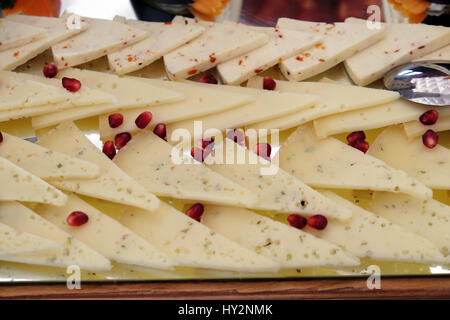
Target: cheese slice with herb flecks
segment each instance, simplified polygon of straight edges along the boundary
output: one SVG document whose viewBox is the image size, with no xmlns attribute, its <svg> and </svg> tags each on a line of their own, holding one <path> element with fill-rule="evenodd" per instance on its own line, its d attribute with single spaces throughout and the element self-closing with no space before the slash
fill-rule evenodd
<svg viewBox="0 0 450 320">
<path fill-rule="evenodd" d="M 2 157 L 0 157 L 0 201 L 18 201 L 31 202 L 48 203 L 57 206 L 63 206 L 68 198 L 60 191 L 34 175 L 24 170 Z"/>
<path fill-rule="evenodd" d="M 100 169 L 100 174 L 97 178 L 88 180 L 80 179 L 55 179 L 49 180 L 52 184 L 57 186 L 62 189 L 92 197 L 127 205 L 140 207 L 145 209 L 152 210 L 156 209 L 159 205 L 159 201 L 157 197 L 149 192 L 142 186 L 132 178 L 127 175 L 119 168 L 104 154 L 92 144 L 76 126 L 73 122 L 65 122 L 49 132 L 43 135 L 38 135 L 38 144 L 50 149 L 97 164 Z"/>
<path fill-rule="evenodd" d="M 0 146 L 0 156 L 12 162 L 18 166 L 26 170 L 44 180 L 53 178 L 64 179 L 78 178 L 83 179 L 90 179 L 95 178 L 100 174 L 100 170 L 97 164 L 66 155 L 43 147 L 36 144 L 2 132 L 3 136 L 3 140 Z"/>
<path fill-rule="evenodd" d="M 414 61 L 433 60 L 450 60 L 450 44 L 446 46 L 434 51 L 415 60 Z"/>
<path fill-rule="evenodd" d="M 169 269 L 173 267 L 174 261 L 141 237 L 115 220 L 74 195 L 70 194 L 66 205 L 61 208 L 57 208 L 44 205 L 37 206 L 35 210 L 39 214 L 44 218 L 71 235 L 76 239 L 84 243 L 107 258 L 119 263 L 162 269 Z M 89 218 L 88 222 L 83 225 L 75 227 L 69 225 L 66 221 L 67 216 L 73 211 L 80 211 L 86 214 Z M 152 215 L 148 211 L 147 215 Z"/>
<path fill-rule="evenodd" d="M 422 198 L 432 198 L 432 191 L 420 182 L 403 171 L 390 167 L 384 162 L 374 157 L 331 137 L 321 140 L 316 137 L 310 124 L 306 124 L 300 127 L 290 135 L 281 147 L 279 152 L 280 160 L 280 167 L 303 181 L 310 186 L 321 188 L 353 189 L 362 190 L 377 190 L 410 194 Z"/>
<path fill-rule="evenodd" d="M 404 171 L 430 188 L 450 190 L 450 150 L 441 145 L 437 145 L 432 149 L 425 147 L 420 137 L 409 141 L 401 128 L 392 126 L 380 133 L 370 147 L 368 151 L 369 154 L 385 162 L 392 167 Z"/>
<path fill-rule="evenodd" d="M 47 36 L 45 29 L 40 28 L 19 23 L 10 20 L 4 19 L 0 19 L 0 51 L 2 51 L 15 48 L 45 37 Z"/>
<path fill-rule="evenodd" d="M 413 139 L 422 135 L 428 130 L 430 129 L 436 132 L 438 132 L 450 130 L 450 115 L 445 116 L 440 116 L 438 120 L 435 124 L 431 125 L 424 125 L 418 120 L 414 120 L 403 124 L 403 128 L 405 133 L 409 139 Z"/>
<path fill-rule="evenodd" d="M 44 219 L 30 209 L 17 202 L 4 202 L 0 204 L 0 222 L 16 229 L 22 232 L 26 232 L 41 237 L 46 238 L 59 244 L 62 247 L 54 252 L 44 252 L 39 254 L 44 261 L 45 257 L 48 266 L 65 267 L 72 265 L 78 265 L 82 270 L 97 271 L 105 271 L 111 269 L 111 265 L 108 259 L 73 237 L 68 233 L 62 230 L 52 223 Z"/>
<path fill-rule="evenodd" d="M 322 240 L 302 231 L 245 209 L 229 207 L 207 205 L 200 221 L 213 230 L 232 240 L 246 248 L 276 261 L 284 268 L 325 267 L 355 266 L 360 264 L 359 260 L 350 254 L 346 254 L 342 249 L 326 241 Z"/>
<path fill-rule="evenodd" d="M 151 214 L 143 210 L 128 208 L 124 210 L 118 221 L 138 234 L 174 259 L 182 266 L 213 269 L 228 270 L 243 272 L 276 272 L 281 266 L 275 261 L 255 253 L 230 240 L 165 203 L 162 203 L 159 209 Z"/>
</svg>

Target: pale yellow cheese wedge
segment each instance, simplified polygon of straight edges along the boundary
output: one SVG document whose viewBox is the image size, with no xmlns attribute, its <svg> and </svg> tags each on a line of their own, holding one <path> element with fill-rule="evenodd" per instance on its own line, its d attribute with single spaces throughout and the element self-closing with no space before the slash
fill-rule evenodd
<svg viewBox="0 0 450 320">
<path fill-rule="evenodd" d="M 111 265 L 108 259 L 103 256 L 58 227 L 52 223 L 44 219 L 30 209 L 17 202 L 4 202 L 0 204 L 0 222 L 16 229 L 22 232 L 26 232 L 41 237 L 46 238 L 57 243 L 62 247 L 52 254 L 46 253 L 42 253 L 42 258 L 47 257 L 47 266 L 66 267 L 72 265 L 78 265 L 82 270 L 99 271 L 111 270 Z"/>
<path fill-rule="evenodd" d="M 321 188 L 353 189 L 362 190 L 376 190 L 405 193 L 422 198 L 431 198 L 432 191 L 412 176 L 408 176 L 406 172 L 395 169 L 384 162 L 374 157 L 331 137 L 321 140 L 316 137 L 310 124 L 306 124 L 300 127 L 289 136 L 280 149 L 280 167 L 303 181 L 310 186 Z"/>
<path fill-rule="evenodd" d="M 346 254 L 342 249 L 332 244 L 317 238 L 300 230 L 242 208 L 238 208 L 207 205 L 200 221 L 216 232 L 236 242 L 246 248 L 276 261 L 283 267 L 288 268 L 319 267 L 328 267 L 351 266 L 359 265 L 359 260 L 350 254 Z"/>
<path fill-rule="evenodd" d="M 54 179 L 50 180 L 51 183 L 65 190 L 104 200 L 121 203 L 126 205 L 135 206 L 150 210 L 156 209 L 159 204 L 159 200 L 136 181 L 127 175 L 112 162 L 109 158 L 93 145 L 77 127 L 73 122 L 65 122 L 49 132 L 43 135 L 38 135 L 38 144 L 47 148 L 53 150 L 97 164 L 100 169 L 100 174 L 97 178 L 88 180 L 82 179 Z"/>
<path fill-rule="evenodd" d="M 370 147 L 368 153 L 373 156 L 385 162 L 392 167 L 404 171 L 430 188 L 435 189 L 450 189 L 450 150 L 438 144 L 432 149 L 425 147 L 420 137 L 414 139 L 409 142 L 401 128 L 392 126 L 380 133 Z"/>
<path fill-rule="evenodd" d="M 450 60 L 450 44 L 446 46 L 432 52 L 428 54 L 423 56 L 420 58 L 415 60 L 415 61 L 432 60 Z"/>
<path fill-rule="evenodd" d="M 41 39 L 47 36 L 45 29 L 40 28 L 31 26 L 25 24 L 17 23 L 13 21 L 5 19 L 0 19 L 0 51 L 2 51 L 18 47 L 32 42 L 36 40 Z"/>
<path fill-rule="evenodd" d="M 2 157 L 0 157 L 0 201 L 14 201 L 35 202 L 46 203 L 57 206 L 63 206 L 68 198 L 60 191 L 34 175 L 24 170 Z"/>
<path fill-rule="evenodd" d="M 413 139 L 422 135 L 428 130 L 432 130 L 438 132 L 450 130 L 450 115 L 445 116 L 440 116 L 438 120 L 435 124 L 431 125 L 424 125 L 419 122 L 421 121 L 415 120 L 404 123 L 403 126 L 404 131 L 408 138 L 409 139 Z"/>
</svg>

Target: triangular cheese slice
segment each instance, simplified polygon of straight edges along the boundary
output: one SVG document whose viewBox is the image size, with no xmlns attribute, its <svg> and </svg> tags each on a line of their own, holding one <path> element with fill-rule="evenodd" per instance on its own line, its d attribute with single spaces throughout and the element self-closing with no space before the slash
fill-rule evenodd
<svg viewBox="0 0 450 320">
<path fill-rule="evenodd" d="M 0 51 L 11 49 L 30 43 L 36 40 L 41 39 L 47 36 L 46 32 L 44 29 L 27 25 L 25 24 L 17 23 L 13 21 L 5 19 L 0 19 Z"/>
<path fill-rule="evenodd" d="M 77 239 L 106 257 L 119 263 L 148 267 L 153 268 L 168 269 L 173 266 L 173 261 L 165 254 L 157 249 L 151 244 L 115 220 L 108 216 L 74 195 L 68 195 L 68 202 L 64 207 L 58 208 L 45 205 L 41 205 L 36 208 L 37 213 Z M 74 227 L 67 224 L 66 219 L 69 214 L 75 211 L 80 211 L 88 215 L 89 219 L 87 223 L 81 226 Z M 152 215 L 148 211 L 147 215 Z"/>
<path fill-rule="evenodd" d="M 268 42 L 268 37 L 265 33 L 252 31 L 237 27 L 233 25 L 217 23 L 206 29 L 204 33 L 194 40 L 185 45 L 180 47 L 164 56 L 164 60 L 167 72 L 171 79 L 184 79 L 212 68 L 221 63 L 243 54 L 261 46 Z"/>
<path fill-rule="evenodd" d="M 145 79 L 141 78 L 140 80 L 156 86 L 179 92 L 185 96 L 185 100 L 178 102 L 156 106 L 123 111 L 122 113 L 124 120 L 122 124 L 116 128 L 111 128 L 108 121 L 108 113 L 99 117 L 99 129 L 102 140 L 111 139 L 117 134 L 123 132 L 127 132 L 134 133 L 140 130 L 135 124 L 135 120 L 139 114 L 145 111 L 150 111 L 152 114 L 152 124 L 163 123 L 167 124 L 175 122 L 225 111 L 239 107 L 254 100 L 254 96 L 250 94 L 227 92 L 213 86 L 205 87 L 193 86 L 189 84 L 185 83 L 152 79 Z M 146 128 L 152 128 L 152 125 Z"/>
<path fill-rule="evenodd" d="M 36 144 L 14 136 L 3 133 L 3 141 L 0 145 L 0 156 L 12 162 L 18 166 L 26 170 L 44 180 L 53 178 L 62 179 L 69 179 L 73 178 L 88 179 L 96 178 L 100 173 L 99 166 L 93 163 L 50 150 Z"/>
<path fill-rule="evenodd" d="M 436 145 L 432 150 L 424 146 L 421 138 L 417 138 L 413 140 L 409 141 L 400 127 L 393 127 L 386 128 L 382 133 L 380 133 L 370 147 L 368 153 L 373 156 L 385 162 L 392 167 L 404 171 L 424 184 L 433 189 L 450 189 L 450 150 L 440 145 Z"/>
<path fill-rule="evenodd" d="M 140 29 L 149 33 L 149 37 L 135 44 L 108 54 L 108 58 L 110 66 L 116 73 L 123 74 L 138 70 L 150 64 L 176 48 L 199 36 L 205 29 L 199 25 L 187 25 L 172 23 L 149 22 L 145 21 L 129 20 L 124 19 L 122 22 L 135 28 Z"/>
<path fill-rule="evenodd" d="M 311 125 L 306 124 L 294 131 L 280 148 L 280 167 L 313 187 L 327 188 L 367 190 L 376 190 L 405 193 L 411 194 L 423 198 L 429 198 L 433 195 L 431 190 L 414 178 L 409 176 L 404 172 L 390 167 L 385 163 L 370 155 L 364 153 L 332 137 L 320 140 L 315 135 Z"/>
<path fill-rule="evenodd" d="M 8 15 L 5 19 L 45 29 L 47 33 L 47 37 L 41 39 L 17 48 L 10 49 L 0 52 L 0 70 L 12 70 L 43 52 L 54 44 L 77 34 L 83 31 L 87 28 L 87 24 L 85 21 L 81 21 L 80 28 L 67 28 L 67 19 L 59 18 L 32 16 L 18 14 L 16 15 Z"/>
<path fill-rule="evenodd" d="M 253 76 L 268 69 L 284 60 L 293 56 L 313 46 L 323 39 L 322 36 L 308 32 L 304 32 L 281 28 L 271 29 L 268 43 L 262 46 L 240 56 L 234 58 L 218 65 L 217 69 L 224 83 L 229 84 L 239 84 L 249 79 Z M 247 26 L 238 25 L 235 27 L 250 30 Z"/>
<path fill-rule="evenodd" d="M 294 82 L 277 80 L 275 90 L 281 92 L 285 92 L 309 94 L 313 94 L 320 97 L 319 102 L 309 108 L 292 114 L 253 124 L 248 127 L 259 129 L 270 129 L 277 128 L 280 130 L 285 130 L 305 123 L 318 118 L 351 110 L 359 109 L 378 105 L 393 101 L 399 98 L 398 93 L 392 91 L 366 88 L 335 83 L 313 82 Z M 247 82 L 247 87 L 263 89 L 263 77 L 254 77 Z"/>
<path fill-rule="evenodd" d="M 364 50 L 361 51 L 346 59 L 345 64 L 346 69 L 353 81 L 360 86 L 365 86 L 384 76 L 385 73 L 394 67 L 408 62 L 432 52 L 450 43 L 450 28 L 420 24 L 408 24 L 401 23 L 397 24 L 385 24 L 386 32 L 386 37 L 377 43 Z M 352 25 L 358 29 L 367 29 L 364 25 L 366 20 L 352 18 L 348 18 L 345 24 Z"/>
<path fill-rule="evenodd" d="M 398 195 L 385 192 L 375 192 L 372 199 L 370 209 L 375 213 L 395 223 L 412 232 L 416 233 L 433 242 L 441 251 L 445 255 L 450 259 L 450 206 L 444 204 L 433 199 L 429 199 L 424 201 L 407 195 Z"/>
<path fill-rule="evenodd" d="M 151 132 L 143 132 L 132 139 L 114 158 L 114 163 L 151 192 L 160 196 L 228 205 L 237 205 L 247 207 L 253 207 L 256 203 L 256 199 L 250 191 L 216 173 L 201 163 L 177 164 L 172 157 L 172 151 L 174 147 Z"/>
<path fill-rule="evenodd" d="M 60 244 L 61 248 L 53 254 L 43 253 L 42 256 L 47 256 L 48 266 L 66 267 L 72 265 L 78 265 L 82 270 L 99 271 L 111 270 L 111 266 L 109 260 L 56 226 L 52 223 L 46 220 L 28 208 L 17 202 L 5 202 L 0 204 L 0 222 L 16 229 L 22 232 L 26 232 L 41 237 L 46 238 Z"/>
<path fill-rule="evenodd" d="M 357 52 L 377 42 L 385 36 L 385 31 L 383 27 L 376 29 L 371 29 L 348 23 L 336 23 L 330 24 L 296 20 L 285 18 L 280 18 L 276 26 L 282 29 L 289 29 L 312 33 L 324 36 L 324 38 L 320 45 L 314 47 L 284 61 L 280 65 L 280 70 L 287 79 L 297 81 L 304 80 L 325 71 L 329 69 L 355 54 Z"/>
<path fill-rule="evenodd" d="M 86 180 L 80 179 L 66 179 L 62 180 L 52 179 L 51 183 L 65 190 L 74 192 L 88 196 L 105 200 L 143 208 L 149 210 L 153 210 L 157 208 L 159 204 L 159 200 L 133 179 L 127 175 L 120 169 L 104 154 L 92 144 L 76 126 L 73 122 L 65 122 L 44 135 L 38 137 L 38 144 L 53 150 L 97 164 L 100 169 L 100 175 L 95 179 Z"/>
<path fill-rule="evenodd" d="M 351 215 L 348 210 L 337 205 L 333 202 L 311 188 L 295 177 L 278 167 L 275 158 L 272 163 L 260 157 L 229 139 L 221 145 L 217 140 L 214 147 L 214 158 L 207 157 L 205 160 L 209 168 L 249 190 L 257 197 L 257 202 L 253 209 L 270 210 L 281 212 L 301 212 L 308 215 L 321 214 L 339 219 L 348 219 Z"/>
<path fill-rule="evenodd" d="M 302 231 L 245 209 L 219 206 L 205 206 L 205 210 L 202 216 L 201 222 L 213 230 L 249 249 L 278 262 L 283 268 L 324 267 L 352 266 L 359 265 L 359 260 L 351 255 L 347 255 L 342 249 L 332 244 L 322 240 Z"/>
<path fill-rule="evenodd" d="M 428 54 L 423 56 L 420 58 L 415 60 L 415 61 L 432 60 L 450 60 L 450 44 L 446 46 L 432 52 Z"/>
<path fill-rule="evenodd" d="M 55 61 L 58 68 L 64 68 L 78 65 L 98 58 L 116 50 L 120 49 L 144 39 L 148 36 L 147 32 L 141 30 L 119 22 L 108 20 L 88 18 L 83 18 L 89 22 L 89 28 L 84 32 L 69 39 L 52 46 L 52 50 Z"/>
<path fill-rule="evenodd" d="M 411 121 L 403 124 L 404 129 L 405 133 L 409 139 L 413 139 L 422 135 L 428 130 L 430 129 L 436 132 L 438 132 L 450 130 L 450 115 L 446 116 L 440 116 L 438 120 L 435 124 L 431 125 L 424 125 L 418 120 Z"/>
<path fill-rule="evenodd" d="M 342 248 L 348 252 L 362 258 L 370 258 L 376 260 L 398 261 L 416 263 L 440 263 L 445 262 L 445 259 L 433 243 L 412 232 L 408 232 L 400 226 L 387 219 L 361 208 L 329 191 L 321 191 L 324 195 L 332 199 L 337 203 L 348 208 L 352 211 L 352 218 L 347 221 L 341 221 L 329 220 L 325 229 L 320 231 L 306 226 L 305 231 L 311 233 L 320 238 L 335 244 Z"/>
<path fill-rule="evenodd" d="M 276 262 L 263 256 L 250 251 L 189 217 L 167 204 L 162 203 L 159 209 L 151 214 L 143 210 L 126 208 L 118 221 L 152 243 L 170 256 L 178 261 L 180 265 L 199 268 L 230 270 L 242 272 L 273 272 L 278 270 L 279 266 Z"/>
<path fill-rule="evenodd" d="M 61 207 L 66 202 L 67 198 L 63 193 L 50 185 L 36 176 L 24 170 L 2 157 L 0 157 L 0 201 L 16 201 L 35 202 L 46 203 Z"/>
</svg>

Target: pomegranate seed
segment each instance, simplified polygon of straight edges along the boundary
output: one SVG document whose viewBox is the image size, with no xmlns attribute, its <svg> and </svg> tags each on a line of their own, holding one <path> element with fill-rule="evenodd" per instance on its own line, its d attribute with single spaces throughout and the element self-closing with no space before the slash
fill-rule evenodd
<svg viewBox="0 0 450 320">
<path fill-rule="evenodd" d="M 152 119 L 152 113 L 148 111 L 144 112 L 143 112 L 136 118 L 135 123 L 138 128 L 142 129 L 146 128 L 151 121 Z"/>
<path fill-rule="evenodd" d="M 349 144 L 352 145 L 358 141 L 363 141 L 366 139 L 366 135 L 365 135 L 364 131 L 356 131 L 351 133 L 346 137 L 346 138 Z"/>
<path fill-rule="evenodd" d="M 115 136 L 115 144 L 116 146 L 119 150 L 125 146 L 131 139 L 131 134 L 127 132 L 122 132 L 124 133 L 120 133 Z"/>
<path fill-rule="evenodd" d="M 3 141 L 3 135 L 0 131 L 0 143 L 4 142 Z"/>
<path fill-rule="evenodd" d="M 419 119 L 422 124 L 427 125 L 431 125 L 435 124 L 438 119 L 439 114 L 438 111 L 434 110 L 428 110 L 421 115 Z"/>
<path fill-rule="evenodd" d="M 106 141 L 104 145 L 102 150 L 105 155 L 112 160 L 115 156 L 116 154 L 116 150 L 113 142 L 111 141 Z"/>
<path fill-rule="evenodd" d="M 205 149 L 209 150 L 213 149 L 214 145 L 214 138 L 210 138 L 208 139 L 203 139 L 202 142 L 202 148 Z"/>
<path fill-rule="evenodd" d="M 437 133 L 435 131 L 431 130 L 427 130 L 423 135 L 422 137 L 423 143 L 426 147 L 430 148 L 434 148 L 438 143 L 439 137 Z"/>
<path fill-rule="evenodd" d="M 206 158 L 211 152 L 212 151 L 208 149 L 204 149 L 197 147 L 193 147 L 191 150 L 191 155 L 195 160 L 199 162 L 203 162 Z"/>
<path fill-rule="evenodd" d="M 268 77 L 264 77 L 263 80 L 263 89 L 268 90 L 274 90 L 276 87 L 276 83 L 272 78 Z"/>
<path fill-rule="evenodd" d="M 200 222 L 202 216 L 204 211 L 204 206 L 200 203 L 195 203 L 197 204 L 193 204 L 186 212 L 186 215 L 195 220 L 199 222 Z"/>
<path fill-rule="evenodd" d="M 307 222 L 307 219 L 304 217 L 298 214 L 290 214 L 287 218 L 287 220 L 291 226 L 296 228 L 298 229 L 302 229 L 306 226 Z"/>
<path fill-rule="evenodd" d="M 66 220 L 69 225 L 72 226 L 77 227 L 85 224 L 88 222 L 89 218 L 87 214 L 83 212 L 79 211 L 75 211 L 70 214 L 69 215 Z"/>
<path fill-rule="evenodd" d="M 81 86 L 81 82 L 78 80 L 73 78 L 63 77 L 62 80 L 62 84 L 65 89 L 71 92 L 76 92 L 80 90 Z"/>
<path fill-rule="evenodd" d="M 309 227 L 314 228 L 319 230 L 323 230 L 327 225 L 327 219 L 325 216 L 318 214 L 320 215 L 314 215 L 309 218 L 307 222 Z"/>
<path fill-rule="evenodd" d="M 257 143 L 254 148 L 254 152 L 259 156 L 267 160 L 270 160 L 271 150 L 271 145 L 267 143 Z"/>
<path fill-rule="evenodd" d="M 166 139 L 166 125 L 163 123 L 158 123 L 155 127 L 153 132 L 162 139 Z"/>
<path fill-rule="evenodd" d="M 58 73 L 58 69 L 56 65 L 52 64 L 46 64 L 43 68 L 43 75 L 47 78 L 54 78 L 57 74 Z"/>
<path fill-rule="evenodd" d="M 112 128 L 116 128 L 120 126 L 123 122 L 123 115 L 119 113 L 116 113 L 109 115 L 108 119 L 110 127 Z"/>
<path fill-rule="evenodd" d="M 369 147 L 369 143 L 366 141 L 362 141 L 358 140 L 352 144 L 348 144 L 351 146 L 359 150 L 364 153 L 366 153 L 368 151 Z"/>
<path fill-rule="evenodd" d="M 212 74 L 208 73 L 206 74 L 205 74 L 201 77 L 200 82 L 204 83 L 213 84 L 218 84 L 218 82 L 216 78 Z"/>
<path fill-rule="evenodd" d="M 234 141 L 235 142 L 242 146 L 246 145 L 245 144 L 245 136 L 243 132 L 239 130 L 233 129 L 234 130 L 229 130 L 226 135 L 227 138 Z"/>
</svg>

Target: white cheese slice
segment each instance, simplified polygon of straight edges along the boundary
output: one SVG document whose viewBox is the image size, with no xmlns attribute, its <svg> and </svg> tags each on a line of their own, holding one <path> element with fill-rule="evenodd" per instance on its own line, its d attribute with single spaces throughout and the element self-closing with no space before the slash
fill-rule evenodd
<svg viewBox="0 0 450 320">
<path fill-rule="evenodd" d="M 450 206 L 444 204 L 434 199 L 423 200 L 413 197 L 405 195 L 399 195 L 383 192 L 375 192 L 371 204 L 371 210 L 375 213 L 395 223 L 404 227 L 405 229 L 418 234 L 432 241 L 441 251 L 445 255 L 449 258 L 450 250 Z"/>
<path fill-rule="evenodd" d="M 36 211 L 44 218 L 71 235 L 76 239 L 84 243 L 107 258 L 119 263 L 155 268 L 168 269 L 173 267 L 173 260 L 144 239 L 131 230 L 122 225 L 118 222 L 74 195 L 68 195 L 68 200 L 67 205 L 61 208 L 51 207 L 47 205 L 40 205 L 36 207 Z M 87 223 L 81 226 L 75 227 L 69 225 L 66 221 L 67 216 L 73 211 L 80 211 L 88 215 L 89 219 Z M 145 213 L 151 215 L 150 211 Z"/>
<path fill-rule="evenodd" d="M 415 60 L 415 61 L 432 60 L 450 60 L 450 44 L 446 46 L 434 51 Z"/>
<path fill-rule="evenodd" d="M 429 110 L 429 106 L 426 106 L 401 99 L 400 99 L 381 105 L 363 109 L 350 111 L 321 118 L 314 121 L 314 126 L 317 136 L 321 138 L 340 133 L 357 131 L 375 129 L 416 120 L 426 111 Z M 442 108 L 439 115 L 444 116 L 450 115 L 450 109 L 446 108 Z"/>
<path fill-rule="evenodd" d="M 450 43 L 450 28 L 420 24 L 385 24 L 386 32 L 386 37 L 382 40 L 366 49 L 346 59 L 345 64 L 346 69 L 353 81 L 360 86 L 365 86 L 384 76 L 385 73 L 394 67 L 411 61 L 434 51 Z M 365 20 L 350 18 L 345 21 L 346 23 L 361 29 L 367 29 L 361 25 L 365 23 Z"/>
<path fill-rule="evenodd" d="M 46 30 L 41 28 L 30 26 L 25 24 L 17 23 L 13 21 L 5 19 L 0 19 L 0 51 L 11 49 L 27 44 L 39 39 L 45 38 L 47 35 Z"/>
<path fill-rule="evenodd" d="M 38 135 L 38 144 L 53 150 L 97 164 L 100 169 L 100 175 L 95 179 L 86 180 L 82 179 L 51 179 L 51 183 L 65 190 L 109 201 L 121 203 L 126 205 L 135 206 L 150 210 L 156 209 L 160 203 L 157 197 L 152 194 L 116 166 L 109 158 L 93 145 L 77 127 L 73 122 L 65 122 L 49 132 L 43 135 Z"/>
<path fill-rule="evenodd" d="M 216 173 L 201 163 L 176 164 L 172 158 L 172 152 L 173 146 L 151 132 L 143 132 L 132 139 L 114 158 L 114 163 L 154 194 L 160 196 L 227 205 L 237 205 L 247 207 L 253 207 L 256 203 L 256 199 L 251 192 L 230 180 Z"/>
<path fill-rule="evenodd" d="M 151 214 L 143 210 L 126 208 L 118 221 L 135 232 L 177 261 L 180 265 L 189 267 L 215 269 L 228 270 L 243 272 L 276 272 L 280 266 L 274 261 L 251 251 L 226 238 L 202 224 L 190 218 L 186 215 L 167 204 L 162 203 L 159 209 Z"/>
<path fill-rule="evenodd" d="M 82 33 L 52 46 L 52 50 L 55 62 L 58 68 L 63 68 L 75 66 L 98 58 L 114 51 L 135 43 L 148 37 L 148 33 L 140 29 L 115 21 L 89 18 L 85 18 L 89 24 L 89 28 Z"/>
<path fill-rule="evenodd" d="M 234 58 L 259 47 L 267 43 L 268 39 L 267 35 L 263 33 L 246 30 L 232 25 L 216 23 L 205 31 L 202 35 L 185 45 L 180 47 L 164 56 L 164 60 L 169 77 L 173 79 L 184 79 L 212 68 L 221 63 Z"/>
<path fill-rule="evenodd" d="M 304 230 L 320 238 L 335 244 L 346 251 L 362 258 L 368 258 L 376 260 L 395 261 L 426 264 L 427 263 L 445 263 L 446 259 L 432 242 L 412 232 L 409 232 L 402 227 L 385 218 L 371 212 L 367 211 L 329 191 L 322 191 L 322 193 L 336 202 L 352 211 L 352 218 L 347 221 L 341 221 L 329 220 L 326 228 L 322 230 L 318 230 L 308 227 Z"/>
<path fill-rule="evenodd" d="M 205 28 L 198 25 L 189 25 L 170 23 L 147 22 L 132 20 L 125 20 L 124 23 L 138 29 L 148 32 L 151 36 L 135 44 L 108 54 L 108 60 L 111 67 L 117 74 L 125 74 L 142 68 L 157 60 L 166 54 L 193 39 L 194 39 L 204 32 Z"/>
<path fill-rule="evenodd" d="M 413 139 L 422 135 L 428 130 L 430 129 L 436 132 L 438 132 L 450 130 L 450 115 L 446 116 L 440 116 L 438 120 L 435 124 L 431 125 L 423 125 L 420 121 L 416 120 L 404 123 L 403 126 L 405 133 L 409 139 Z"/>
<path fill-rule="evenodd" d="M 378 190 L 411 194 L 423 198 L 428 198 L 432 197 L 432 191 L 416 179 L 409 176 L 404 172 L 390 167 L 384 162 L 370 155 L 364 153 L 332 137 L 320 140 L 315 135 L 311 125 L 307 124 L 300 127 L 290 135 L 280 149 L 280 167 L 313 187 L 326 188 L 368 190 Z"/>
<path fill-rule="evenodd" d="M 108 113 L 99 117 L 99 129 L 102 140 L 110 139 L 120 132 L 127 132 L 134 133 L 140 131 L 134 122 L 138 115 L 145 111 L 150 111 L 152 114 L 152 124 L 163 123 L 167 124 L 170 123 L 230 110 L 251 102 L 255 99 L 253 95 L 240 93 L 227 92 L 213 86 L 205 87 L 193 86 L 186 83 L 141 78 L 140 81 L 145 81 L 153 85 L 175 91 L 184 95 L 185 100 L 178 102 L 151 107 L 128 110 L 121 112 L 124 118 L 123 124 L 116 128 L 111 128 L 108 121 Z M 146 128 L 152 128 L 152 125 Z"/>
<path fill-rule="evenodd" d="M 16 201 L 35 202 L 46 203 L 61 207 L 66 202 L 67 198 L 63 193 L 50 185 L 36 176 L 24 170 L 2 157 L 0 157 L 0 201 Z"/>
<path fill-rule="evenodd" d="M 219 86 L 220 90 L 227 92 L 246 94 L 255 96 L 256 100 L 243 106 L 222 112 L 195 118 L 191 120 L 186 120 L 167 125 L 168 134 L 179 128 L 187 129 L 193 136 L 194 128 L 194 120 L 202 121 L 203 130 L 214 128 L 220 130 L 230 129 L 242 127 L 252 123 L 259 122 L 286 115 L 290 115 L 313 106 L 318 100 L 318 96 L 303 94 L 285 93 L 234 86 Z M 211 87 L 211 85 L 198 83 L 195 86 Z"/>
<path fill-rule="evenodd" d="M 216 140 L 214 148 L 215 151 L 214 158 L 204 160 L 209 168 L 249 190 L 257 197 L 257 202 L 253 209 L 270 210 L 281 212 L 301 212 L 307 215 L 321 214 L 339 219 L 348 219 L 351 215 L 348 210 L 339 206 L 335 203 L 314 190 L 295 177 L 282 169 L 277 167 L 277 165 L 259 157 L 254 153 L 241 146 L 227 138 L 225 143 L 221 144 Z M 241 161 L 237 162 L 241 155 L 243 155 Z M 276 158 L 271 160 L 275 162 Z"/>
<path fill-rule="evenodd" d="M 315 82 L 295 82 L 276 80 L 276 91 L 296 93 L 313 94 L 319 96 L 319 102 L 307 109 L 292 114 L 269 120 L 255 123 L 249 126 L 250 128 L 263 129 L 270 129 L 277 128 L 280 130 L 285 130 L 305 123 L 321 117 L 352 110 L 378 105 L 385 103 L 390 102 L 399 98 L 398 93 L 392 91 L 366 88 L 335 83 Z M 247 82 L 247 87 L 263 89 L 263 77 L 254 77 Z"/>
<path fill-rule="evenodd" d="M 248 249 L 278 262 L 283 268 L 324 267 L 329 267 L 352 266 L 359 265 L 359 260 L 355 257 L 351 255 L 347 255 L 342 249 L 332 244 L 317 238 L 305 232 L 242 208 L 239 208 L 205 205 L 205 211 L 201 218 L 201 222 L 213 230 Z"/>
<path fill-rule="evenodd" d="M 206 28 L 208 28 L 213 26 L 217 23 L 209 21 L 201 20 L 197 18 L 190 18 L 178 15 L 173 18 L 172 23 L 177 24 L 202 26 Z"/>
<path fill-rule="evenodd" d="M 40 254 L 44 257 L 47 257 L 47 266 L 66 267 L 72 265 L 78 265 L 82 270 L 99 271 L 104 271 L 112 269 L 109 260 L 83 243 L 76 239 L 66 232 L 62 230 L 52 223 L 46 220 L 28 208 L 17 202 L 4 202 L 0 204 L 0 222 L 16 229 L 22 232 L 26 232 L 41 237 L 46 238 L 60 244 L 61 248 L 52 254 Z"/>
<path fill-rule="evenodd" d="M 47 33 L 47 37 L 33 42 L 20 47 L 7 50 L 0 52 L 0 70 L 12 70 L 28 61 L 52 46 L 52 45 L 77 34 L 86 29 L 88 25 L 85 21 L 81 21 L 80 28 L 68 28 L 66 19 L 59 18 L 18 15 L 8 15 L 5 19 L 45 29 Z"/>
<path fill-rule="evenodd" d="M 290 29 L 299 31 L 308 32 L 324 36 L 323 41 L 318 45 L 295 56 L 283 61 L 280 65 L 280 70 L 287 79 L 297 81 L 304 80 L 327 70 L 350 57 L 360 50 L 364 49 L 385 37 L 385 31 L 384 27 L 377 29 L 371 29 L 358 25 L 347 23 L 337 23 L 331 24 L 302 21 L 285 18 L 280 18 L 276 26 L 282 29 Z"/>
<path fill-rule="evenodd" d="M 2 132 L 3 140 L 0 146 L 0 156 L 8 160 L 44 180 L 53 178 L 66 179 L 76 178 L 85 179 L 92 179 L 98 177 L 100 170 L 98 165 L 45 148 L 36 144 Z"/>
<path fill-rule="evenodd" d="M 397 169 L 402 170 L 432 189 L 450 189 L 450 150 L 440 145 L 436 145 L 433 149 L 426 148 L 423 144 L 421 137 L 409 141 L 401 128 L 392 126 L 380 133 L 370 147 L 368 153 L 373 156 L 385 162 L 390 166 Z"/>
<path fill-rule="evenodd" d="M 324 38 L 320 36 L 312 33 L 279 28 L 275 28 L 269 35 L 269 42 L 262 46 L 240 56 L 234 58 L 218 65 L 217 69 L 223 82 L 227 84 L 239 84 L 249 79 L 256 74 L 264 71 L 288 58 L 314 46 Z M 247 26 L 238 26 L 238 28 L 248 29 Z"/>
</svg>

